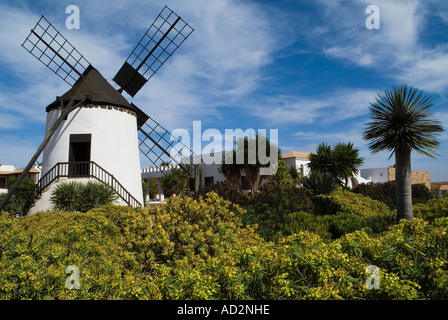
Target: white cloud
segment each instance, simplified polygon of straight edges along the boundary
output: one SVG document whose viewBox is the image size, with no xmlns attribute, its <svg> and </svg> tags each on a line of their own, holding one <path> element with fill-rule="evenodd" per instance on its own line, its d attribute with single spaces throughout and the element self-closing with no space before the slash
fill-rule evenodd
<svg viewBox="0 0 448 320">
<path fill-rule="evenodd" d="M 273 125 L 307 124 L 311 124 L 319 121 L 320 124 L 326 125 L 345 120 L 357 118 L 368 113 L 369 103 L 373 101 L 378 92 L 365 89 L 355 89 L 343 88 L 338 89 L 333 92 L 311 97 L 298 96 L 279 96 L 269 97 L 264 101 L 253 106 L 255 116 L 259 118 L 264 119 Z"/>
<path fill-rule="evenodd" d="M 448 69 L 448 54 L 446 46 L 428 47 L 423 44 L 422 34 L 426 29 L 427 20 L 433 18 L 428 2 L 420 0 L 380 0 L 375 3 L 380 9 L 381 28 L 377 30 L 368 30 L 362 23 L 369 15 L 362 17 L 360 9 L 365 9 L 368 5 L 372 4 L 370 0 L 359 0 L 354 2 L 352 6 L 346 8 L 345 4 L 324 3 L 338 14 L 329 15 L 326 21 L 337 31 L 337 36 L 333 33 L 323 34 L 322 43 L 322 51 L 328 57 L 345 61 L 359 66 L 373 68 L 386 77 L 404 82 L 422 89 L 438 93 L 442 93 L 448 90 L 448 80 L 446 76 Z M 438 14 L 443 18 L 444 11 Z"/>
</svg>

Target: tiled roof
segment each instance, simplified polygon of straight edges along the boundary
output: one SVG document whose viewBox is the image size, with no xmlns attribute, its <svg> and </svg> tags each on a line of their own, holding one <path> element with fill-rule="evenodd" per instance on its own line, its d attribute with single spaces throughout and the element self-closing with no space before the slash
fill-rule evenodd
<svg viewBox="0 0 448 320">
<path fill-rule="evenodd" d="M 294 151 L 290 151 L 283 154 L 282 155 L 282 159 L 295 158 L 304 159 L 308 159 L 310 154 L 311 153 L 306 152 Z"/>
</svg>

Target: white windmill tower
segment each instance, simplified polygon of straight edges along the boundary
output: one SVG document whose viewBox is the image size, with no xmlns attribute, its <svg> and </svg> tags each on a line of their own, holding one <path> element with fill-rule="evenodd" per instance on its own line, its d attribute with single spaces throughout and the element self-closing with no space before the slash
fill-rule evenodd
<svg viewBox="0 0 448 320">
<path fill-rule="evenodd" d="M 173 150 L 174 144 L 168 131 L 133 104 L 128 102 L 121 94 L 123 90 L 133 97 L 194 30 L 171 10 L 165 6 L 117 74 L 113 80 L 121 87 L 117 91 L 46 19 L 43 15 L 22 45 L 22 46 L 42 62 L 72 87 L 47 107 L 46 136 L 21 176 L 0 205 L 0 209 L 4 207 L 38 157 L 43 151 L 41 178 L 23 211 L 31 214 L 38 211 L 51 209 L 51 192 L 57 184 L 75 179 L 83 181 L 96 180 L 112 187 L 118 193 L 121 204 L 137 207 L 143 205 L 139 149 L 154 166 L 160 161 L 173 161 L 180 167 L 191 175 L 195 165 L 186 166 L 177 162 L 178 154 L 185 151 L 185 146 L 178 150 Z"/>
</svg>

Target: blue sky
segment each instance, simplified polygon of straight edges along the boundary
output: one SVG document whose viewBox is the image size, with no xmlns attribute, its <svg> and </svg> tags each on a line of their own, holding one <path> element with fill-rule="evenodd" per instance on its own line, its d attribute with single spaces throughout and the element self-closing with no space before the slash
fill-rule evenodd
<svg viewBox="0 0 448 320">
<path fill-rule="evenodd" d="M 313 152 L 319 143 L 353 142 L 365 160 L 364 168 L 386 167 L 394 163 L 387 152 L 371 155 L 362 134 L 369 116 L 369 102 L 373 102 L 378 93 L 395 85 L 405 83 L 423 90 L 434 98 L 433 115 L 448 129 L 448 2 L 444 0 L 330 0 L 229 1 L 223 0 L 113 0 L 59 1 L 1 0 L 0 8 L 0 163 L 24 167 L 44 137 L 45 123 L 45 107 L 70 87 L 20 46 L 41 15 L 45 15 L 56 27 L 110 82 L 138 41 L 163 7 L 167 5 L 196 30 L 190 37 L 138 94 L 134 99 L 127 97 L 169 130 L 179 128 L 192 129 L 193 121 L 202 121 L 202 130 L 214 127 L 224 134 L 225 129 L 279 129 L 279 147 L 284 153 L 291 150 Z M 439 157 L 434 160 L 412 152 L 412 170 L 430 171 L 432 181 L 448 181 L 448 131 L 440 135 Z M 64 26 L 68 15 L 64 12 L 68 5 L 77 5 L 80 10 L 80 29 L 69 30 Z M 380 10 L 380 29 L 366 29 L 365 22 L 369 15 L 364 12 L 368 5 L 376 5 Z"/>
</svg>

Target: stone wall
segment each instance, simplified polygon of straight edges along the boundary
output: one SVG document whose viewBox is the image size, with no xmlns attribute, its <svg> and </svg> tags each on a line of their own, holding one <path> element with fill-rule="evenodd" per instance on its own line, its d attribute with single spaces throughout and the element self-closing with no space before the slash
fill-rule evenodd
<svg viewBox="0 0 448 320">
<path fill-rule="evenodd" d="M 430 180 L 430 172 L 420 171 L 412 171 L 411 174 L 411 178 L 412 184 L 425 184 L 425 186 L 429 189 L 431 189 Z M 389 167 L 388 169 L 389 181 L 391 181 L 395 180 L 395 168 L 393 167 Z"/>
</svg>

